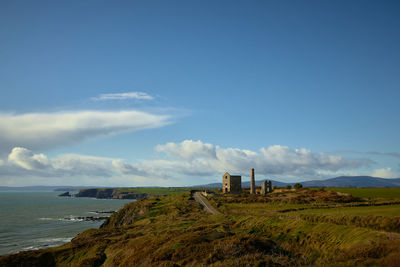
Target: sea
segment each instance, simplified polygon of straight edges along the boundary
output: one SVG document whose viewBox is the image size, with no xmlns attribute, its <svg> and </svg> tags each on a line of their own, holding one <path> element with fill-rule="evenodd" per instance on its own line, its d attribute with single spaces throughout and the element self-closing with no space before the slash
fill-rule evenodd
<svg viewBox="0 0 400 267">
<path fill-rule="evenodd" d="M 49 191 L 40 191 L 34 192 L 0 191 L 0 255 L 5 255 L 23 251 L 58 246 L 68 242 L 79 233 L 90 228 L 98 228 L 104 221 L 86 221 L 77 217 L 101 217 L 111 215 L 98 212 L 117 211 L 125 204 L 134 201 L 132 200 L 103 199 L 68 197 L 58 197 L 61 192 Z"/>
</svg>

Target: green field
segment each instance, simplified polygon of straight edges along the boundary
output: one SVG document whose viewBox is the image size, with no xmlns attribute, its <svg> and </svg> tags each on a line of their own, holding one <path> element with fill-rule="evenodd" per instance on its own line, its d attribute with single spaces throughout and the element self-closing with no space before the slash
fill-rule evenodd
<svg viewBox="0 0 400 267">
<path fill-rule="evenodd" d="M 209 197 L 209 202 L 222 213 L 215 216 L 205 212 L 189 193 L 189 188 L 121 188 L 121 191 L 127 191 L 157 195 L 170 194 L 166 196 L 151 197 L 127 204 L 119 211 L 115 213 L 98 229 L 92 229 L 85 231 L 63 246 L 0 257 L 0 266 L 21 266 L 21 262 L 27 262 L 31 266 L 212 266 L 371 266 L 400 266 L 400 204 L 389 204 L 399 202 L 397 195 L 393 199 L 393 189 L 373 189 L 341 188 L 337 191 L 351 192 L 360 197 L 377 197 L 373 200 L 364 200 L 329 190 L 313 190 L 305 188 L 298 190 L 280 190 L 267 195 L 232 194 L 219 194 Z"/>
<path fill-rule="evenodd" d="M 372 215 L 377 216 L 400 217 L 400 204 L 395 205 L 377 206 L 352 207 L 342 207 L 338 208 L 320 209 L 308 209 L 294 212 L 290 212 L 290 214 L 310 214 L 323 215 L 342 216 L 346 215 L 357 216 L 367 216 Z"/>
<path fill-rule="evenodd" d="M 367 198 L 381 198 L 396 199 L 400 199 L 400 188 L 325 188 L 325 190 L 329 190 L 339 192 L 350 194 L 356 197 Z"/>
<path fill-rule="evenodd" d="M 276 213 L 278 211 L 290 209 L 300 209 L 304 208 L 309 207 L 309 205 L 299 204 L 291 204 L 269 203 L 225 203 L 221 208 L 225 213 L 232 214 L 238 214 L 242 215 L 246 214 L 251 215 Z"/>
<path fill-rule="evenodd" d="M 135 188 L 118 188 L 118 190 L 122 192 L 137 193 L 145 193 L 153 195 L 165 195 L 178 194 L 186 192 L 190 191 L 189 190 L 188 188 L 178 187 L 139 187 Z"/>
</svg>

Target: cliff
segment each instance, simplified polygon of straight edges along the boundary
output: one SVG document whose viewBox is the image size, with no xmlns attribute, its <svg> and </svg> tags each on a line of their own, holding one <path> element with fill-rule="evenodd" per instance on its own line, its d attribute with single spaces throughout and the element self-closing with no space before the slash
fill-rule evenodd
<svg viewBox="0 0 400 267">
<path fill-rule="evenodd" d="M 392 215 L 380 216 L 356 216 L 329 211 L 338 205 L 342 205 L 341 211 L 354 209 L 359 212 L 359 208 L 349 207 L 347 201 L 356 204 L 360 200 L 347 195 L 339 194 L 335 198 L 333 193 L 322 190 L 316 191 L 303 189 L 294 191 L 276 192 L 267 196 L 253 195 L 223 195 L 214 197 L 210 202 L 224 214 L 212 215 L 204 212 L 198 203 L 187 193 L 144 199 L 126 205 L 104 222 L 100 229 L 92 229 L 82 232 L 70 242 L 60 247 L 31 251 L 0 257 L 0 266 L 367 266 L 400 266 L 400 235 L 390 229 L 397 229 L 400 218 Z M 331 208 L 322 210 L 328 211 L 329 216 L 306 214 L 305 211 L 315 209 L 315 204 Z M 283 212 L 288 206 L 302 208 L 302 211 Z M 367 212 L 378 207 L 366 207 Z M 360 223 L 353 226 L 355 220 Z M 390 209 L 396 209 L 389 204 Z M 380 225 L 375 224 L 380 220 Z"/>
<path fill-rule="evenodd" d="M 117 188 L 92 188 L 90 189 L 81 189 L 76 195 L 75 193 L 75 197 L 88 197 L 102 199 L 140 199 L 145 198 L 149 195 L 146 193 L 140 193 L 125 191 L 122 190 Z"/>
<path fill-rule="evenodd" d="M 70 195 L 69 191 L 66 192 L 58 195 L 58 196 L 63 197 L 71 197 L 71 193 Z"/>
</svg>

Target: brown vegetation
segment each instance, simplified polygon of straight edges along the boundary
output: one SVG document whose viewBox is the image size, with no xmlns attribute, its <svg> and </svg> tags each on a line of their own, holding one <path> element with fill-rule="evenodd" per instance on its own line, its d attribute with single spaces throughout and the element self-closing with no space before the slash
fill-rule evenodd
<svg viewBox="0 0 400 267">
<path fill-rule="evenodd" d="M 231 195 L 229 194 L 221 195 L 220 199 L 215 201 L 227 203 L 276 203 L 299 204 L 322 203 L 342 203 L 359 202 L 363 202 L 364 200 L 355 197 L 351 195 L 332 191 L 318 190 L 313 190 L 306 188 L 300 188 L 298 189 L 277 189 L 272 193 L 265 196 L 256 194 L 249 194 Z"/>
<path fill-rule="evenodd" d="M 400 255 L 400 234 L 386 232 L 399 228 L 399 218 L 380 216 L 320 216 L 297 213 L 282 213 L 253 215 L 251 210 L 252 205 L 270 205 L 270 203 L 300 203 L 306 206 L 316 202 L 332 205 L 336 203 L 360 203 L 361 200 L 345 194 L 305 189 L 289 190 L 280 192 L 276 192 L 265 197 L 254 195 L 226 195 L 214 198 L 212 202 L 219 205 L 221 211 L 240 200 L 243 205 L 242 213 L 219 215 L 209 215 L 187 194 L 147 199 L 128 204 L 104 223 L 100 229 L 91 229 L 80 234 L 69 243 L 61 247 L 21 253 L 14 255 L 0 257 L 0 266 L 179 266 L 353 266 L 357 265 L 386 266 L 398 266 Z"/>
</svg>

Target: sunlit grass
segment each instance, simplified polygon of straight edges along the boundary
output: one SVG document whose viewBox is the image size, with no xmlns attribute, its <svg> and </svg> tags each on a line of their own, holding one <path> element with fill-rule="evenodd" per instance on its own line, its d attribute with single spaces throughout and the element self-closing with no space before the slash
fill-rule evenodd
<svg viewBox="0 0 400 267">
<path fill-rule="evenodd" d="M 329 190 L 339 192 L 350 194 L 356 197 L 367 198 L 381 198 L 396 199 L 400 199 L 400 188 L 325 188 L 325 190 Z"/>
<path fill-rule="evenodd" d="M 64 246 L 35 252 L 36 258 L 54 260 L 58 265 L 74 266 L 78 265 L 129 266 L 170 266 L 174 264 L 184 266 L 231 266 L 235 265 L 270 266 L 355 266 L 359 265 L 384 266 L 395 263 L 400 254 L 400 235 L 391 231 L 397 224 L 396 213 L 400 210 L 400 205 L 315 209 L 315 205 L 323 205 L 350 204 L 342 200 L 359 200 L 346 196 L 337 198 L 333 192 L 306 190 L 302 190 L 283 196 L 278 194 L 265 202 L 264 196 L 250 197 L 244 195 L 216 197 L 210 201 L 223 213 L 216 215 L 207 214 L 191 197 L 189 192 L 145 199 L 125 205 L 123 209 L 112 215 L 107 225 L 100 229 L 94 229 L 86 231 Z M 289 202 L 292 197 L 297 201 L 313 201 L 308 203 L 296 204 Z M 290 209 L 298 209 L 293 212 L 278 212 Z"/>
<path fill-rule="evenodd" d="M 341 216 L 346 215 L 369 216 L 367 215 L 384 216 L 390 216 L 388 217 L 400 216 L 400 204 L 395 205 L 375 206 L 351 207 L 343 207 L 324 209 L 308 209 L 294 212 L 290 212 L 290 214 L 307 214 L 328 215 L 336 215 Z"/>
<path fill-rule="evenodd" d="M 139 187 L 135 188 L 118 188 L 117 190 L 121 192 L 138 193 L 145 193 L 153 195 L 161 195 L 180 194 L 186 192 L 187 192 L 191 189 L 188 188 L 174 187 Z"/>
</svg>

